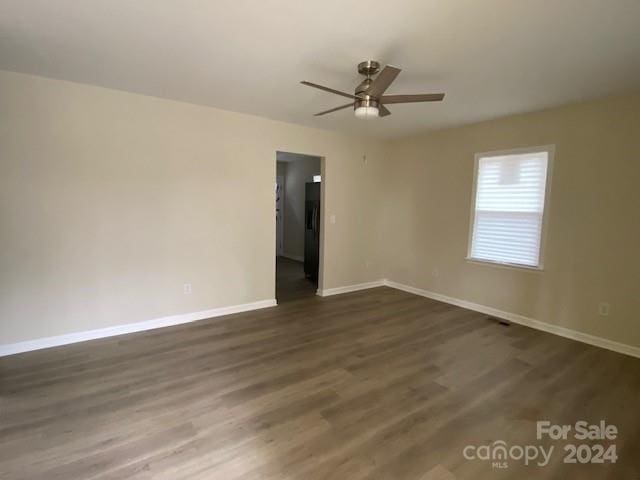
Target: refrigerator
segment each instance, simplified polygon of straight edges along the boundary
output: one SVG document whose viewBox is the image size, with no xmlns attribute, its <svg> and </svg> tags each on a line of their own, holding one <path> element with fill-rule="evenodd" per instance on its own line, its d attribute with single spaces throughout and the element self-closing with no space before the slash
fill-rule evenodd
<svg viewBox="0 0 640 480">
<path fill-rule="evenodd" d="M 304 249 L 304 271 L 306 277 L 317 283 L 318 279 L 320 235 L 320 188 L 321 184 L 318 182 L 310 182 L 305 184 L 305 226 Z"/>
</svg>

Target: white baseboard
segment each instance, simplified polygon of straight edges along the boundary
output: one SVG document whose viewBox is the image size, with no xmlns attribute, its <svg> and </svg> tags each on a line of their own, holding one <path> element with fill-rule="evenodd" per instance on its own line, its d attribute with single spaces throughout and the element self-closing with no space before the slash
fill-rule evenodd
<svg viewBox="0 0 640 480">
<path fill-rule="evenodd" d="M 635 357 L 640 358 L 640 348 L 577 331 L 506 311 L 406 285 L 386 279 L 381 279 L 376 281 L 316 291 L 318 295 L 323 297 L 385 286 L 482 313 L 567 338 Z M 134 323 L 31 340 L 10 344 L 0 345 L 0 357 L 25 352 L 91 340 L 187 323 L 220 316 L 277 306 L 275 298 L 250 303 L 170 316 Z"/>
<path fill-rule="evenodd" d="M 635 357 L 640 358 L 640 348 L 559 326 L 521 315 L 504 311 L 487 306 L 451 297 L 441 294 L 398 283 L 390 280 L 384 279 L 383 284 L 390 287 L 410 293 L 482 313 L 522 325 L 602 348 Z"/>
<path fill-rule="evenodd" d="M 183 314 L 168 316 L 150 320 L 92 330 L 36 339 L 10 344 L 0 345 L 0 357 L 25 352 L 64 345 L 91 340 L 177 325 L 226 315 L 276 306 L 276 299 L 269 299 L 255 302 Z"/>
<path fill-rule="evenodd" d="M 304 256 L 290 255 L 292 254 L 284 253 L 280 253 L 279 256 L 290 259 L 295 261 L 304 262 Z"/>
<path fill-rule="evenodd" d="M 317 295 L 324 297 L 334 295 L 352 292 L 373 288 L 383 286 L 385 281 L 381 279 L 371 282 L 358 284 L 346 286 L 327 289 L 322 290 L 320 289 L 317 290 Z"/>
</svg>

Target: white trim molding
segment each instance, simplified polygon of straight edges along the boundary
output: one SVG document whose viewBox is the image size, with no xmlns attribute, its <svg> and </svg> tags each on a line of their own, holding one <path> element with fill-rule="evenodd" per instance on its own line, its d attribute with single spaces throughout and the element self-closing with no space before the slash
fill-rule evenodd
<svg viewBox="0 0 640 480">
<path fill-rule="evenodd" d="M 613 351 L 635 357 L 640 358 L 640 348 L 630 345 L 599 337 L 545 322 L 514 313 L 504 311 L 483 305 L 406 285 L 385 279 L 383 282 L 386 286 L 410 293 L 475 311 L 539 330 Z"/>
<path fill-rule="evenodd" d="M 323 297 L 352 292 L 383 286 L 385 285 L 385 281 L 382 279 L 371 282 L 351 285 L 340 287 L 331 288 L 322 290 L 323 289 L 317 289 L 317 295 Z"/>
<path fill-rule="evenodd" d="M 166 327 L 232 314 L 276 306 L 278 302 L 274 299 L 260 301 L 249 303 L 169 316 L 133 323 L 108 327 L 104 328 L 30 340 L 10 344 L 0 345 L 0 357 L 10 355 L 91 340 Z"/>
</svg>

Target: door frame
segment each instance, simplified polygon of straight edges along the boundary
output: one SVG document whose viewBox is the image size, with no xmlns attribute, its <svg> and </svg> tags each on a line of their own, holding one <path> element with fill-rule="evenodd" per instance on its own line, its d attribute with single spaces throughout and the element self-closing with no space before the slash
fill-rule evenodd
<svg viewBox="0 0 640 480">
<path fill-rule="evenodd" d="M 280 186 L 280 211 L 276 215 L 276 255 L 283 255 L 284 251 L 284 226 L 285 218 L 284 214 L 285 196 L 285 188 L 284 177 L 281 175 L 276 175 L 276 199 L 278 194 L 277 187 Z M 280 221 L 278 224 L 278 215 L 280 217 Z M 281 241 L 278 244 L 278 238 Z"/>
</svg>

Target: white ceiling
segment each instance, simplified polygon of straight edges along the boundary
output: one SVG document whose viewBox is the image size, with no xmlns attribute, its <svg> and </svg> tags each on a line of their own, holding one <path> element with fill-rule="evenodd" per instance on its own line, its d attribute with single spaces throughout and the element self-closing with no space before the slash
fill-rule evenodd
<svg viewBox="0 0 640 480">
<path fill-rule="evenodd" d="M 257 0 L 1 0 L 0 5 L 0 69 L 30 73 L 218 107 L 321 128 L 396 137 L 427 129 L 455 125 L 592 98 L 640 87 L 640 0 L 384 0 L 353 1 Z M 387 94 L 447 92 L 442 104 L 392 105 L 393 116 L 369 121 L 356 120 L 349 109 L 315 119 L 313 113 L 346 103 L 339 97 L 300 85 L 298 81 L 307 80 L 351 92 L 361 78 L 356 71 L 357 62 L 372 58 L 404 69 Z"/>
</svg>

